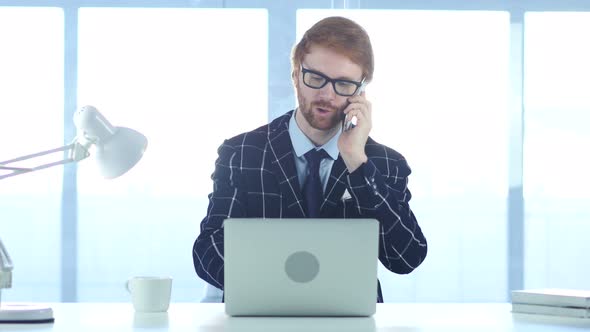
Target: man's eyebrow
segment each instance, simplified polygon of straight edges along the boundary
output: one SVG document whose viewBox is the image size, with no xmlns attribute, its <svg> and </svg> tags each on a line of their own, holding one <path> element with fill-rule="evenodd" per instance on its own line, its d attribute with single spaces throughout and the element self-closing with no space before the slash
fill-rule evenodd
<svg viewBox="0 0 590 332">
<path fill-rule="evenodd" d="M 342 80 L 354 82 L 358 82 L 350 77 L 342 76 L 334 78 L 320 71 L 313 69 L 310 67 L 304 66 L 303 68 L 307 70 L 315 73 L 320 74 L 333 80 Z"/>
</svg>

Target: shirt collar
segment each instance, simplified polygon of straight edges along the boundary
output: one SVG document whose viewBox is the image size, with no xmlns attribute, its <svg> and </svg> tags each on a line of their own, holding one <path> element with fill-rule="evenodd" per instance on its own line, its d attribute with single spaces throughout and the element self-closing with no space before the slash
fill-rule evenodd
<svg viewBox="0 0 590 332">
<path fill-rule="evenodd" d="M 293 114 L 289 122 L 289 126 L 288 130 L 292 143 L 294 151 L 297 157 L 302 157 L 306 153 L 315 147 L 311 140 L 305 135 L 299 127 L 295 119 L 297 110 Z M 328 142 L 322 146 L 316 148 L 321 148 L 325 150 L 334 161 L 338 158 L 339 152 L 337 144 L 339 137 L 341 133 L 341 128 Z"/>
</svg>

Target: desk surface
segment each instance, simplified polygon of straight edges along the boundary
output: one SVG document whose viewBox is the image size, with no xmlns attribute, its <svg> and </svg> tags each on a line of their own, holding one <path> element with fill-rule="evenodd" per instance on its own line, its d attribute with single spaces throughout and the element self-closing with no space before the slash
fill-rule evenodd
<svg viewBox="0 0 590 332">
<path fill-rule="evenodd" d="M 0 324 L 0 331 L 58 331 L 62 332 L 75 331 L 145 331 L 146 329 L 158 331 L 201 331 L 214 332 L 218 331 L 231 332 L 267 331 L 272 332 L 349 332 L 405 331 L 509 331 L 552 332 L 590 330 L 590 319 L 556 317 L 510 313 L 510 304 L 504 303 L 443 303 L 432 304 L 416 303 L 378 304 L 376 314 L 369 318 L 253 318 L 229 317 L 225 315 L 223 304 L 180 303 L 172 303 L 167 313 L 142 314 L 134 312 L 131 303 L 56 303 L 50 304 L 54 311 L 55 324 Z"/>
</svg>

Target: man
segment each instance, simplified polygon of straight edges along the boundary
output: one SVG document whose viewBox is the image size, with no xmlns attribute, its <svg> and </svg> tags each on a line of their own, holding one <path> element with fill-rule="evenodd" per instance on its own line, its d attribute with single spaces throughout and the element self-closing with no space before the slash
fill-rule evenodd
<svg viewBox="0 0 590 332">
<path fill-rule="evenodd" d="M 201 231 L 193 246 L 193 259 L 196 272 L 203 280 L 222 290 L 224 286 L 223 221 L 227 218 L 297 218 L 310 217 L 333 218 L 376 218 L 380 225 L 379 259 L 389 271 L 401 274 L 409 273 L 422 263 L 427 253 L 426 241 L 408 203 L 411 197 L 407 185 L 410 169 L 402 155 L 370 138 L 372 108 L 362 89 L 373 78 L 373 54 L 369 37 L 364 29 L 351 20 L 340 17 L 330 17 L 320 21 L 307 31 L 292 53 L 292 78 L 298 101 L 298 107 L 262 127 L 227 140 L 219 147 L 215 170 L 212 176 L 214 187 L 207 213 L 201 224 Z M 349 130 L 343 130 L 343 124 L 355 116 L 357 124 Z M 324 150 L 323 157 L 311 158 L 313 150 Z M 323 196 L 314 204 L 312 197 L 323 190 Z M 377 302 L 383 301 L 379 285 Z M 313 179 L 318 170 L 321 184 Z"/>
</svg>

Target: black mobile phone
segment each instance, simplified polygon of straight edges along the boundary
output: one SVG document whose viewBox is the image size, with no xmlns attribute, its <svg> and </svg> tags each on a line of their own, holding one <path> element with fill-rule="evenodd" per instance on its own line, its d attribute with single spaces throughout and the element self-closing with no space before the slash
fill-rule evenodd
<svg viewBox="0 0 590 332">
<path fill-rule="evenodd" d="M 347 131 L 351 129 L 353 126 L 353 121 L 352 121 L 354 117 L 353 116 L 350 120 L 346 121 L 346 116 L 343 112 L 342 116 L 343 126 L 343 131 Z M 361 94 L 364 90 L 365 84 L 363 79 L 363 81 L 361 85 L 357 90 L 354 95 L 355 96 L 357 96 Z M 347 101 L 345 108 L 349 106 L 347 105 L 350 105 L 350 102 Z"/>
</svg>

